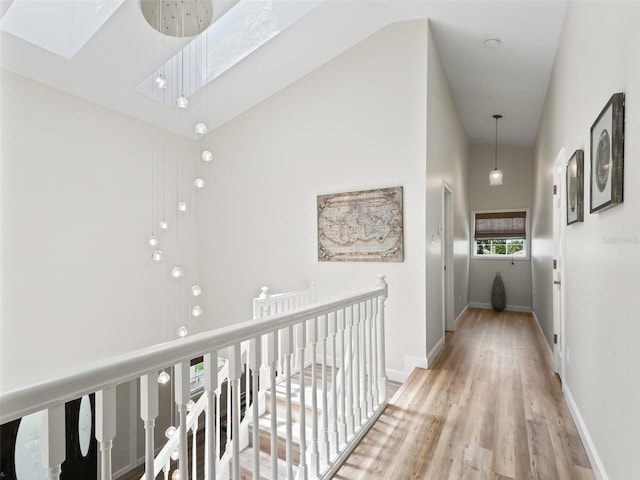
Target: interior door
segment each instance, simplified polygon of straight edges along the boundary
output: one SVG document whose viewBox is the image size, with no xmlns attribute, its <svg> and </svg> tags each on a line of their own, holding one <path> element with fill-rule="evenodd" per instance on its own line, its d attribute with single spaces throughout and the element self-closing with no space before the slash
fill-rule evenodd
<svg viewBox="0 0 640 480">
<path fill-rule="evenodd" d="M 564 206 L 564 172 L 565 166 L 564 147 L 557 156 L 554 167 L 553 208 L 553 263 L 552 267 L 553 309 L 554 341 L 553 345 L 554 361 L 554 367 L 561 379 L 564 379 L 564 344 L 563 299 L 562 270 L 563 272 L 563 245 L 564 225 L 565 217 L 563 216 Z"/>
</svg>

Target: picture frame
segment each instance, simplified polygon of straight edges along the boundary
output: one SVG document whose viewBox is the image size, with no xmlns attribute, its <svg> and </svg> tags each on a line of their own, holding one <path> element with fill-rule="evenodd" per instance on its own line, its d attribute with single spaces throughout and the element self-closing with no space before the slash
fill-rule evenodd
<svg viewBox="0 0 640 480">
<path fill-rule="evenodd" d="M 584 221 L 584 151 L 581 149 L 575 151 L 571 158 L 567 163 L 566 170 L 566 199 L 567 225 Z"/>
<path fill-rule="evenodd" d="M 317 196 L 318 260 L 324 262 L 404 262 L 403 203 L 403 186 L 396 187 L 323 195 Z"/>
<path fill-rule="evenodd" d="M 617 93 L 612 96 L 598 116 L 591 128 L 590 195 L 590 213 L 600 212 L 617 205 L 623 203 L 624 153 L 624 116 L 625 98 L 624 93 Z"/>
</svg>

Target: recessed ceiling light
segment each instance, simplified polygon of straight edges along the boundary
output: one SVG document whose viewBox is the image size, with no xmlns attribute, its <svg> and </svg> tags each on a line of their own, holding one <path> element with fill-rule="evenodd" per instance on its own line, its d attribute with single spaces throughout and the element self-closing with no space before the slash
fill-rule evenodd
<svg viewBox="0 0 640 480">
<path fill-rule="evenodd" d="M 496 38 L 489 38 L 484 41 L 484 43 L 485 47 L 490 48 L 498 48 L 501 44 L 501 43 L 500 39 Z"/>
</svg>

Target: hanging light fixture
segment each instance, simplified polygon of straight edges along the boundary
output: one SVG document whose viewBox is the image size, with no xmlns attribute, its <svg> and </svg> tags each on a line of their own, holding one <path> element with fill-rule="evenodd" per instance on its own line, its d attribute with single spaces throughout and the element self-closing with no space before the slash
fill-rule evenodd
<svg viewBox="0 0 640 480">
<path fill-rule="evenodd" d="M 496 122 L 495 137 L 495 165 L 494 170 L 491 171 L 489 175 L 489 180 L 490 186 L 498 186 L 503 184 L 503 172 L 498 169 L 497 157 L 498 141 L 498 119 L 502 118 L 502 115 L 496 114 L 492 116 L 494 117 Z"/>
</svg>

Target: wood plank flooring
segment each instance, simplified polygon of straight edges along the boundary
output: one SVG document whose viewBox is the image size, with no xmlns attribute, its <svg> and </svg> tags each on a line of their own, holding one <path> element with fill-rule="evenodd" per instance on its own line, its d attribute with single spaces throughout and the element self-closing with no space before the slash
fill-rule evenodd
<svg viewBox="0 0 640 480">
<path fill-rule="evenodd" d="M 447 334 L 445 347 L 430 370 L 416 369 L 392 399 L 388 407 L 333 478 L 342 480 L 381 479 L 405 480 L 414 479 L 441 480 L 445 479 L 554 480 L 594 479 L 586 453 L 564 400 L 559 380 L 553 371 L 549 350 L 531 314 L 510 312 L 495 313 L 491 310 L 469 309 L 460 320 L 456 332 Z"/>
</svg>

